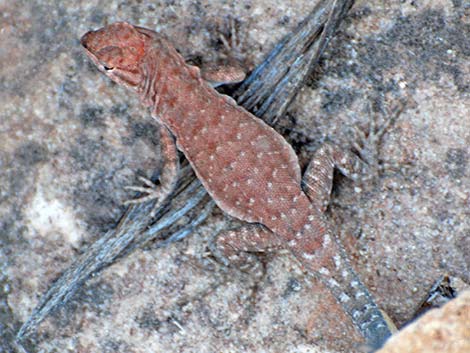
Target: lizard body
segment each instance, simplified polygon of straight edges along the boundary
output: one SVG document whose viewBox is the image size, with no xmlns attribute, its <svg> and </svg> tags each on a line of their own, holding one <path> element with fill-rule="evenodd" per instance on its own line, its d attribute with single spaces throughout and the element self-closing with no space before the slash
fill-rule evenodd
<svg viewBox="0 0 470 353">
<path fill-rule="evenodd" d="M 219 207 L 228 214 L 244 221 L 261 224 L 265 227 L 262 232 L 253 231 L 252 236 L 225 239 L 232 247 L 244 250 L 255 250 L 257 245 L 267 248 L 272 244 L 280 244 L 291 251 L 307 271 L 320 278 L 335 296 L 371 346 L 379 347 L 390 334 L 384 321 L 370 295 L 354 273 L 323 214 L 325 193 L 329 193 L 331 186 L 331 171 L 335 164 L 347 164 L 343 154 L 331 148 L 321 149 L 311 166 L 309 192 L 302 190 L 300 169 L 297 157 L 292 148 L 281 135 L 262 121 L 240 107 L 229 97 L 221 95 L 202 79 L 198 68 L 186 64 L 182 57 L 165 38 L 152 31 L 125 23 L 115 23 L 97 31 L 87 33 L 81 41 L 94 63 L 113 80 L 136 90 L 145 105 L 151 108 L 152 115 L 174 135 L 177 146 L 186 156 L 203 185 Z M 222 250 L 229 248 L 220 243 Z"/>
</svg>

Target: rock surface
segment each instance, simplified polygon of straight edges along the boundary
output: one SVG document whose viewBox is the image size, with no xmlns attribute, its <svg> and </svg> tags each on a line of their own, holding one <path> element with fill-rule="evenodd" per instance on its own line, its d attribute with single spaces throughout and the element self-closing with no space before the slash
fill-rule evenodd
<svg viewBox="0 0 470 353">
<path fill-rule="evenodd" d="M 231 34 L 225 18 L 233 16 L 241 40 L 241 56 L 248 69 L 261 61 L 274 44 L 296 25 L 313 6 L 310 0 L 174 1 L 19 1 L 0 1 L 0 331 L 1 347 L 11 347 L 14 333 L 31 312 L 52 281 L 89 245 L 114 226 L 125 209 L 121 203 L 130 196 L 122 187 L 136 182 L 136 174 L 150 176 L 160 163 L 153 122 L 135 97 L 109 81 L 90 64 L 79 45 L 79 38 L 87 31 L 121 19 L 165 33 L 185 55 L 215 61 L 224 54 L 219 33 Z M 361 185 L 340 177 L 334 191 L 330 215 L 356 269 L 381 306 L 399 327 L 412 319 L 437 278 L 446 274 L 470 284 L 470 31 L 470 10 L 468 2 L 459 0 L 393 1 L 358 1 L 316 71 L 292 105 L 281 132 L 293 143 L 303 164 L 320 143 L 328 138 L 348 149 L 353 139 L 352 127 L 367 131 L 372 120 L 380 126 L 389 118 L 379 107 L 389 108 L 403 96 L 409 104 L 380 141 L 377 162 L 384 168 L 371 182 Z M 207 241 L 225 221 L 217 211 L 192 236 L 165 249 L 144 249 L 131 254 L 90 280 L 65 307 L 43 322 L 27 347 L 32 352 L 355 352 L 361 339 L 324 287 L 304 275 L 292 257 L 283 253 L 266 258 L 266 274 L 260 281 L 235 268 L 207 265 Z"/>
<path fill-rule="evenodd" d="M 450 353 L 463 353 L 470 352 L 470 291 L 465 291 L 455 299 L 438 309 L 434 309 L 426 313 L 416 321 L 407 326 L 397 334 L 392 337 L 382 349 L 376 353 L 439 353 L 443 352 Z"/>
</svg>

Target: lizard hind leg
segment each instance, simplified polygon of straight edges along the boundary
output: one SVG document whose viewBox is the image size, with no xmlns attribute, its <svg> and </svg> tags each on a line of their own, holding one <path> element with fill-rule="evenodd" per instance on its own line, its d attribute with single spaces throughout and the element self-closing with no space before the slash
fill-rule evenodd
<svg viewBox="0 0 470 353">
<path fill-rule="evenodd" d="M 225 265 L 237 265 L 242 270 L 258 273 L 258 262 L 254 253 L 268 252 L 277 250 L 282 248 L 282 242 L 278 237 L 264 226 L 257 224 L 247 224 L 243 226 L 235 229 L 221 231 L 210 245 L 210 250 L 217 259 Z"/>
<path fill-rule="evenodd" d="M 316 151 L 305 171 L 302 181 L 302 187 L 305 193 L 312 203 L 320 212 L 324 212 L 328 205 L 332 188 L 334 169 L 336 168 L 340 170 L 342 174 L 355 180 L 358 179 L 359 175 L 363 174 L 366 164 L 355 155 L 350 152 L 341 149 L 335 145 L 329 143 L 325 143 Z"/>
<path fill-rule="evenodd" d="M 159 179 L 159 184 L 157 185 L 149 179 L 140 176 L 139 180 L 143 182 L 145 186 L 126 186 L 125 188 L 129 190 L 140 192 L 142 196 L 130 200 L 126 200 L 123 204 L 137 204 L 153 200 L 157 200 L 151 212 L 150 216 L 153 217 L 158 209 L 168 198 L 172 193 L 177 185 L 180 166 L 179 165 L 179 158 L 175 142 L 169 130 L 160 123 L 160 145 L 162 158 L 163 160 L 161 173 Z"/>
<path fill-rule="evenodd" d="M 364 132 L 357 126 L 353 127 L 354 140 L 352 142 L 352 146 L 361 157 L 371 168 L 375 175 L 376 175 L 386 167 L 380 163 L 379 149 L 383 137 L 389 129 L 395 122 L 404 110 L 408 102 L 400 100 L 388 108 L 381 105 L 379 105 L 379 112 L 374 113 L 370 103 L 367 106 L 368 115 L 370 118 L 368 126 Z M 386 119 L 380 125 L 377 120 L 380 114 Z"/>
</svg>

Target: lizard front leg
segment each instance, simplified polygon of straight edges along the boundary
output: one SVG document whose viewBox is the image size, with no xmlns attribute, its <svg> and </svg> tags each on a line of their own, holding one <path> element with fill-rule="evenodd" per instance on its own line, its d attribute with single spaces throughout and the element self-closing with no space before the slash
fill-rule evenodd
<svg viewBox="0 0 470 353">
<path fill-rule="evenodd" d="M 142 193 L 143 195 L 134 199 L 125 201 L 125 204 L 132 204 L 150 201 L 156 199 L 157 201 L 151 212 L 151 218 L 160 206 L 164 203 L 174 190 L 178 181 L 179 171 L 180 170 L 178 153 L 174 139 L 170 132 L 163 124 L 159 124 L 160 142 L 161 153 L 163 161 L 159 181 L 159 185 L 157 185 L 147 178 L 139 177 L 139 178 L 146 186 L 127 186 L 126 189 L 136 191 Z"/>
<path fill-rule="evenodd" d="M 223 45 L 223 49 L 221 52 L 223 60 L 220 60 L 216 63 L 204 63 L 201 67 L 201 77 L 215 88 L 222 85 L 240 83 L 246 78 L 246 70 L 243 65 L 245 61 L 242 54 L 242 45 L 243 41 L 238 30 L 239 24 L 232 16 L 229 16 L 224 19 L 222 24 L 218 26 L 218 39 Z"/>
</svg>

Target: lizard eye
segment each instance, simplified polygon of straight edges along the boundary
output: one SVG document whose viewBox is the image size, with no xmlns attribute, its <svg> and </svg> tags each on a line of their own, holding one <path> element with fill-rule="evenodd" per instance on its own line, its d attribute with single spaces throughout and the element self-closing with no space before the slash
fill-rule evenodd
<svg viewBox="0 0 470 353">
<path fill-rule="evenodd" d="M 105 65 L 103 65 L 103 68 L 107 71 L 113 70 L 114 68 L 113 67 L 109 67 Z"/>
</svg>

